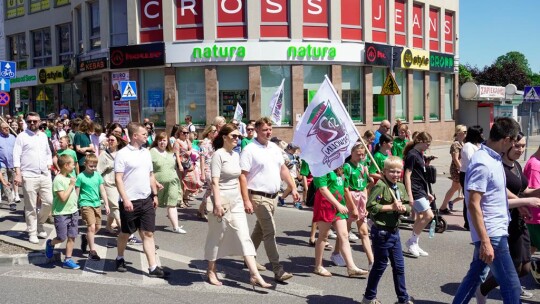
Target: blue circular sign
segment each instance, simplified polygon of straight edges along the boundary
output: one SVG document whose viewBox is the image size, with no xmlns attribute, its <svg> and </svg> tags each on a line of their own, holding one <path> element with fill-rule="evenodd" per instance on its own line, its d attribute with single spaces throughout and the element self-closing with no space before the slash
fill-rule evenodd
<svg viewBox="0 0 540 304">
<path fill-rule="evenodd" d="M 6 106 L 8 105 L 10 101 L 10 97 L 9 93 L 5 92 L 0 92 L 0 106 Z"/>
</svg>

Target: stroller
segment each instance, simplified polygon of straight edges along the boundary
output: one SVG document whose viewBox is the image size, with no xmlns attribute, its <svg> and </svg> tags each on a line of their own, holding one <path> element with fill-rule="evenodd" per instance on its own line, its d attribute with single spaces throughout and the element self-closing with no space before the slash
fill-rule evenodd
<svg viewBox="0 0 540 304">
<path fill-rule="evenodd" d="M 435 224 L 435 233 L 443 233 L 447 228 L 447 223 L 443 216 L 439 214 L 439 209 L 437 208 L 435 195 L 432 190 L 432 186 L 436 181 L 437 172 L 435 167 L 430 165 L 426 165 L 426 180 L 428 184 L 428 189 L 430 193 L 434 196 L 434 200 L 430 204 L 431 209 L 434 215 Z M 400 228 L 408 227 L 410 224 L 414 224 L 414 219 L 402 216 L 401 219 L 401 223 Z M 429 222 L 425 228 L 429 229 L 431 222 Z"/>
</svg>

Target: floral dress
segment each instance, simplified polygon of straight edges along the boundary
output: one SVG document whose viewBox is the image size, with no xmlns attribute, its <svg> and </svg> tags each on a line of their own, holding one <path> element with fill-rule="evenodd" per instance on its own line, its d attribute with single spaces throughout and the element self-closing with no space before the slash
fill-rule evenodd
<svg viewBox="0 0 540 304">
<path fill-rule="evenodd" d="M 459 182 L 460 172 L 460 168 L 457 167 L 453 160 L 451 160 L 450 171 L 450 179 L 455 182 Z M 450 148 L 450 156 L 454 153 L 458 153 L 458 159 L 461 159 L 461 151 L 463 147 L 463 144 L 458 141 L 454 141 Z"/>
</svg>

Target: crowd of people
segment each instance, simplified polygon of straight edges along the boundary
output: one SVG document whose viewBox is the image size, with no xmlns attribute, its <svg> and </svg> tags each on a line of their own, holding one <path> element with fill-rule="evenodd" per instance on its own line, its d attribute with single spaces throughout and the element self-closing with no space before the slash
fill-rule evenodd
<svg viewBox="0 0 540 304">
<path fill-rule="evenodd" d="M 244 256 L 252 287 L 271 288 L 258 272 L 267 268 L 256 261 L 257 248 L 263 243 L 277 283 L 294 277 L 282 267 L 276 242 L 275 211 L 291 195 L 295 208 L 313 207 L 312 229 L 309 244 L 314 247 L 314 274 L 329 278 L 333 274 L 322 266 L 324 250 L 332 251 L 331 260 L 336 266 L 347 267 L 348 276 L 368 278 L 362 303 L 377 304 L 377 285 L 388 265 L 392 266 L 398 303 L 413 303 L 406 290 L 404 253 L 414 258 L 430 256 L 420 245 L 420 235 L 434 218 L 435 205 L 429 175 L 431 156 L 427 155 L 432 139 L 428 132 L 413 132 L 398 119 L 393 128 L 388 120 L 383 120 L 376 131 L 367 130 L 353 147 L 344 164 L 323 176 L 312 177 L 308 164 L 300 159 L 300 148 L 293 143 L 287 143 L 272 135 L 272 121 L 265 117 L 245 123 L 237 120 L 228 121 L 219 116 L 199 134 L 188 114 L 183 125 L 175 125 L 170 133 L 159 131 L 147 118 L 142 123 L 131 122 L 125 128 L 116 122 L 101 127 L 90 115 L 69 120 L 64 113 L 54 120 L 42 121 L 38 113 L 31 112 L 24 116 L 1 118 L 0 155 L 2 191 L 11 209 L 15 211 L 20 199 L 18 189 L 22 190 L 29 243 L 38 244 L 40 238 L 48 238 L 43 226 L 47 222 L 54 224 L 57 236 L 46 241 L 46 256 L 52 258 L 55 246 L 66 242 L 63 267 L 73 269 L 81 268 L 72 258 L 76 238 L 81 236 L 81 249 L 91 260 L 101 260 L 95 248 L 95 235 L 101 228 L 103 214 L 106 232 L 117 237 L 116 269 L 119 273 L 127 271 L 124 253 L 128 243 L 142 244 L 149 265 L 148 276 L 162 278 L 168 275 L 156 262 L 154 237 L 157 206 L 165 209 L 172 233 L 188 233 L 178 222 L 178 208 L 190 207 L 196 196 L 203 196 L 196 215 L 209 223 L 203 257 L 208 261 L 207 276 L 209 284 L 221 286 L 216 270 L 217 259 L 228 256 Z M 474 295 L 479 303 L 484 303 L 488 292 L 499 285 L 505 303 L 515 303 L 532 295 L 522 288 L 518 277 L 531 273 L 540 282 L 531 254 L 540 246 L 540 149 L 533 155 L 523 170 L 516 160 L 522 155 L 526 140 L 512 118 L 497 118 L 485 141 L 481 126 L 456 126 L 451 149 L 450 178 L 452 182 L 438 213 L 451 215 L 455 203 L 464 199 L 464 228 L 470 230 L 475 249 L 472 265 L 458 290 L 454 303 L 467 303 Z M 350 242 L 360 239 L 368 262 L 364 269 L 357 266 L 352 258 Z M 406 216 L 414 221 L 410 235 L 402 248 L 399 225 Z M 255 214 L 257 220 L 250 234 L 246 214 Z M 358 226 L 359 239 L 351 230 L 353 222 Z M 84 235 L 79 233 L 79 219 L 86 227 Z M 334 247 L 328 240 L 336 239 Z"/>
</svg>

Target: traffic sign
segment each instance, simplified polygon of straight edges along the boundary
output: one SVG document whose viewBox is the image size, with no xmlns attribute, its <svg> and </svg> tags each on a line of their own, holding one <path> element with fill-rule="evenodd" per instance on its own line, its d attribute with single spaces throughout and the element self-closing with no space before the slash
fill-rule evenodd
<svg viewBox="0 0 540 304">
<path fill-rule="evenodd" d="M 0 61 L 0 77 L 7 78 L 14 78 L 16 75 L 16 63 L 12 61 Z"/>
<path fill-rule="evenodd" d="M 394 77 L 392 73 L 389 73 L 383 85 L 380 95 L 397 95 L 401 94 L 400 90 Z"/>
<path fill-rule="evenodd" d="M 10 91 L 10 79 L 8 78 L 0 78 L 0 91 Z"/>
<path fill-rule="evenodd" d="M 524 98 L 523 96 L 524 102 L 540 102 L 540 86 L 526 86 L 524 89 Z"/>
<path fill-rule="evenodd" d="M 9 93 L 5 92 L 0 92 L 0 106 L 6 106 L 8 105 L 10 101 L 10 97 Z"/>
<path fill-rule="evenodd" d="M 137 98 L 137 93 L 136 82 L 134 81 L 120 81 L 121 89 L 121 100 L 136 100 Z"/>
</svg>

